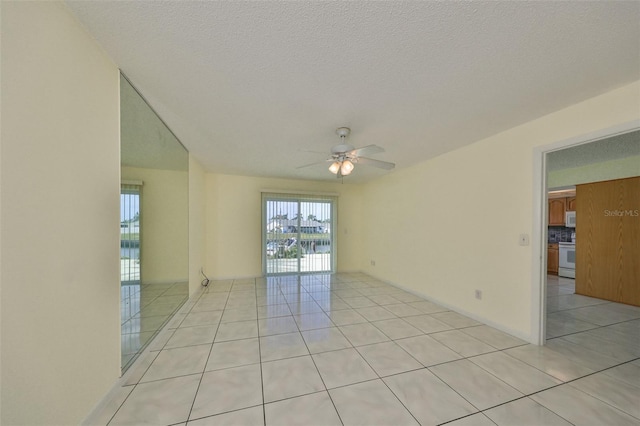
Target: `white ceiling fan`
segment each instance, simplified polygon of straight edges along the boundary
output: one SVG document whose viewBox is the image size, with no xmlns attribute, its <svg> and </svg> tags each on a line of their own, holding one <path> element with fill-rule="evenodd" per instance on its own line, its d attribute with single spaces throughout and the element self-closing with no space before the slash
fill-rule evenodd
<svg viewBox="0 0 640 426">
<path fill-rule="evenodd" d="M 391 170 L 395 167 L 394 163 L 372 159 L 363 155 L 370 155 L 384 152 L 384 149 L 376 145 L 370 145 L 360 148 L 355 148 L 346 142 L 346 138 L 350 133 L 350 128 L 346 127 L 341 127 L 335 130 L 341 140 L 340 144 L 333 146 L 331 150 L 331 155 L 325 162 L 331 162 L 329 169 L 332 173 L 336 174 L 338 178 L 349 175 L 354 169 L 356 164 L 361 164 L 368 165 L 387 170 Z M 324 162 L 316 162 L 296 168 L 303 168 L 323 163 Z"/>
</svg>

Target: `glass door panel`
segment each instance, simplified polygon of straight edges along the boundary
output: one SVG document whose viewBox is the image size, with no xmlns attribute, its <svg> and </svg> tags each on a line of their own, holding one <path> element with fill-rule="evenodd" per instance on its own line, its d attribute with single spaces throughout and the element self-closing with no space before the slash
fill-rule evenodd
<svg viewBox="0 0 640 426">
<path fill-rule="evenodd" d="M 121 235 L 120 239 L 121 243 L 121 285 L 140 285 L 140 188 L 136 185 L 122 185 L 121 192 Z"/>
<path fill-rule="evenodd" d="M 329 272 L 332 270 L 331 263 L 331 219 L 332 213 L 331 202 L 314 202 L 306 201 L 300 203 L 300 209 L 303 218 L 300 225 L 301 235 L 300 242 L 304 256 L 301 259 L 299 272 Z"/>
<path fill-rule="evenodd" d="M 298 273 L 299 269 L 299 234 L 298 230 L 299 216 L 299 204 L 297 201 L 277 199 L 266 200 L 266 250 L 265 252 L 266 274 Z"/>
<path fill-rule="evenodd" d="M 306 197 L 283 194 L 265 194 L 263 206 L 264 215 L 263 219 L 264 251 L 264 270 L 267 275 L 321 272 L 333 272 L 333 248 L 332 230 L 335 201 L 330 199 L 314 200 Z"/>
</svg>

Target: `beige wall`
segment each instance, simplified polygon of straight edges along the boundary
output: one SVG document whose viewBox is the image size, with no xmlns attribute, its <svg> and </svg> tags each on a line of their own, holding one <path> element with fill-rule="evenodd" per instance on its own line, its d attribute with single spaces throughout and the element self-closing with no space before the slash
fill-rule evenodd
<svg viewBox="0 0 640 426">
<path fill-rule="evenodd" d="M 578 167 L 565 169 L 549 172 L 547 179 L 547 184 L 549 188 L 554 188 L 594 182 L 640 176 L 640 156 L 632 156 L 626 158 L 585 165 Z"/>
<path fill-rule="evenodd" d="M 121 175 L 123 180 L 141 180 L 144 184 L 142 189 L 141 202 L 141 271 L 143 283 L 156 283 L 187 282 L 189 273 L 189 207 L 188 202 L 189 188 L 187 171 L 179 171 L 126 167 L 122 167 Z"/>
<path fill-rule="evenodd" d="M 361 264 L 365 272 L 400 285 L 532 341 L 532 286 L 539 285 L 532 282 L 532 246 L 518 246 L 519 233 L 532 234 L 534 216 L 533 169 L 535 148 L 606 128 L 640 118 L 640 86 L 638 82 L 533 121 L 405 170 L 401 170 L 365 185 L 363 196 L 363 235 Z M 483 292 L 482 301 L 474 298 L 475 288 Z M 370 266 L 370 260 L 376 260 L 376 266 Z"/>
<path fill-rule="evenodd" d="M 273 179 L 215 174 L 206 174 L 206 260 L 205 271 L 214 278 L 252 277 L 262 275 L 261 244 L 261 189 L 309 191 L 339 193 L 338 201 L 337 266 L 337 271 L 355 271 L 360 269 L 360 242 L 362 237 L 361 216 L 361 199 L 359 187 L 347 184 L 295 180 Z"/>
<path fill-rule="evenodd" d="M 2 109 L 2 225 L 2 307 L 1 330 L 2 348 L 1 385 L 2 425 L 78 424 L 111 387 L 120 374 L 119 271 L 119 70 L 79 25 L 63 4 L 55 2 L 2 2 L 2 67 L 1 71 Z"/>
<path fill-rule="evenodd" d="M 200 288 L 203 277 L 200 274 L 200 269 L 205 266 L 206 252 L 205 254 L 206 247 L 205 236 L 206 224 L 205 183 L 206 179 L 205 172 L 202 166 L 191 154 L 189 157 L 189 294 L 194 295 Z"/>
</svg>

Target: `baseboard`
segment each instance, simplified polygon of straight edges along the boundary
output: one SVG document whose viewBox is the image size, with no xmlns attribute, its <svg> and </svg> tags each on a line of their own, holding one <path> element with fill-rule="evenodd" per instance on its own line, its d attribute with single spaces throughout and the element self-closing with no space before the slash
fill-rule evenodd
<svg viewBox="0 0 640 426">
<path fill-rule="evenodd" d="M 188 278 L 175 278 L 177 279 L 161 280 L 146 280 L 142 282 L 142 285 L 161 285 L 174 284 L 183 283 L 188 284 L 189 280 Z"/>
</svg>

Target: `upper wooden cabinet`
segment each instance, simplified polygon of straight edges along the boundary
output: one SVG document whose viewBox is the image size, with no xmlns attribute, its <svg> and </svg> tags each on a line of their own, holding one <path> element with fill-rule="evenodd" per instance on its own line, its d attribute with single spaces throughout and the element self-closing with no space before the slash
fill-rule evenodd
<svg viewBox="0 0 640 426">
<path fill-rule="evenodd" d="M 576 196 L 570 197 L 552 198 L 548 200 L 548 226 L 565 226 L 565 212 L 570 211 L 576 211 Z"/>
<path fill-rule="evenodd" d="M 566 198 L 556 198 L 548 200 L 548 226 L 564 226 L 565 222 Z"/>
</svg>

